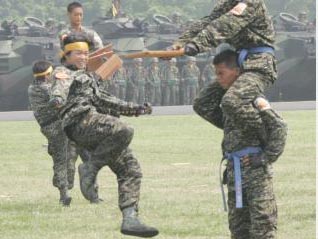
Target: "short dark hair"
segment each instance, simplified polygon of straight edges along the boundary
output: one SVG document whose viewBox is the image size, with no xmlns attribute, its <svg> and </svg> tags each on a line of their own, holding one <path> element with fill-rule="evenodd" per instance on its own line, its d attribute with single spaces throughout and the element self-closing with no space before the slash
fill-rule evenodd
<svg viewBox="0 0 318 239">
<path fill-rule="evenodd" d="M 213 65 L 225 64 L 227 67 L 232 68 L 238 68 L 239 66 L 237 62 L 238 54 L 233 50 L 232 50 L 228 49 L 230 50 L 225 50 L 216 55 L 213 60 Z"/>
<path fill-rule="evenodd" d="M 88 36 L 87 35 L 87 34 L 80 32 L 81 33 L 76 32 L 72 32 L 64 37 L 62 41 L 62 49 L 64 52 L 65 46 L 65 45 L 76 42 L 84 42 L 88 43 L 89 48 L 90 50 L 93 43 L 90 41 Z M 65 60 L 65 55 L 67 55 L 71 54 L 71 52 L 67 52 L 61 59 L 61 63 L 63 63 Z"/>
<path fill-rule="evenodd" d="M 35 74 L 42 73 L 46 71 L 47 69 L 48 71 L 48 68 L 52 66 L 52 63 L 48 61 L 43 60 L 39 60 L 39 61 L 34 62 L 32 69 L 34 75 Z M 43 79 L 46 77 L 44 76 L 39 76 L 35 78 L 39 79 Z"/>
<path fill-rule="evenodd" d="M 69 4 L 68 4 L 67 8 L 67 12 L 71 13 L 75 8 L 83 8 L 81 3 L 75 1 L 73 2 Z"/>
</svg>

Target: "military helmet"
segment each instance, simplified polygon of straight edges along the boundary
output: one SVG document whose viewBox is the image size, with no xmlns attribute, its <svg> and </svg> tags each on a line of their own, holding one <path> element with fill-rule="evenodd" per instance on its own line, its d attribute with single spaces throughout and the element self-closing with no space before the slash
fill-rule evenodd
<svg viewBox="0 0 318 239">
<path fill-rule="evenodd" d="M 143 59 L 141 58 L 135 58 L 133 61 L 137 63 L 139 62 L 143 62 Z"/>
<path fill-rule="evenodd" d="M 180 13 L 176 11 L 177 12 L 175 12 L 171 15 L 174 17 L 181 17 L 181 14 Z"/>
</svg>

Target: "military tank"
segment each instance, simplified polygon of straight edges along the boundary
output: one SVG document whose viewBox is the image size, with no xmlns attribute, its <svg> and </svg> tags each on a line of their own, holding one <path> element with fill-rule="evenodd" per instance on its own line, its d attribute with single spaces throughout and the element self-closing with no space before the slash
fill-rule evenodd
<svg viewBox="0 0 318 239">
<path fill-rule="evenodd" d="M 0 111 L 5 111 L 26 110 L 29 104 L 28 102 L 27 89 L 32 79 L 32 65 L 34 61 L 41 59 L 49 60 L 55 65 L 59 59 L 56 57 L 59 47 L 59 43 L 51 29 L 46 27 L 44 23 L 39 19 L 32 17 L 26 17 L 24 20 L 24 25 L 20 27 L 16 25 L 14 21 L 9 22 L 5 21 L 2 22 L 0 32 Z"/>
<path fill-rule="evenodd" d="M 267 93 L 268 98 L 273 101 L 300 101 L 315 100 L 316 96 L 316 37 L 315 26 L 306 20 L 303 12 L 296 17 L 288 13 L 280 13 L 279 15 L 273 18 L 274 25 L 276 29 L 276 55 L 278 63 L 278 79 L 273 86 Z"/>
</svg>

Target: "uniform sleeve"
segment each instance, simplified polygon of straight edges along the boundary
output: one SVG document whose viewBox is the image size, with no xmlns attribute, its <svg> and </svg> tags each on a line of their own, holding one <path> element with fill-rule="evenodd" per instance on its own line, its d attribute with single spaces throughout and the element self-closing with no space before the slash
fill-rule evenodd
<svg viewBox="0 0 318 239">
<path fill-rule="evenodd" d="M 226 0 L 221 0 L 217 2 L 210 15 L 204 17 L 190 25 L 187 29 L 179 38 L 176 43 L 177 44 L 183 46 L 185 43 L 190 41 L 198 34 L 208 25 L 214 20 L 218 18 L 222 15 L 228 11 L 233 7 L 233 3 L 230 2 L 232 1 Z"/>
<path fill-rule="evenodd" d="M 81 78 L 88 78 L 80 81 L 85 82 L 92 82 L 90 83 L 89 83 L 91 90 L 84 90 L 87 92 L 93 92 L 93 94 L 90 98 L 92 99 L 92 103 L 97 109 L 100 113 L 110 114 L 116 116 L 122 115 L 127 116 L 133 116 L 137 114 L 137 110 L 139 109 L 139 105 L 129 102 L 124 101 L 110 94 L 106 91 L 100 88 L 97 83 L 95 79 L 94 80 L 92 76 L 84 74 L 86 75 L 81 76 Z M 87 95 L 87 96 L 91 93 L 85 95 Z"/>
<path fill-rule="evenodd" d="M 56 99 L 60 102 L 65 102 L 67 98 L 67 94 L 66 87 L 65 88 L 66 81 L 69 81 L 71 76 L 64 71 L 62 70 L 56 70 L 52 75 L 52 86 L 51 91 L 50 100 Z"/>
<path fill-rule="evenodd" d="M 195 43 L 198 47 L 201 52 L 205 51 L 207 47 L 215 47 L 221 43 L 228 42 L 232 39 L 244 29 L 258 17 L 257 14 L 258 10 L 261 6 L 259 1 L 246 0 L 248 1 L 241 2 L 225 13 L 217 18 L 213 20 L 208 24 L 193 38 L 189 42 Z"/>
<path fill-rule="evenodd" d="M 264 124 L 265 124 L 266 134 L 267 135 L 264 150 L 266 157 L 271 163 L 275 162 L 278 158 L 283 152 L 285 147 L 287 135 L 287 125 L 281 117 L 272 109 L 268 109 L 260 112 L 261 117 Z"/>
<path fill-rule="evenodd" d="M 223 121 L 223 115 L 222 110 L 220 106 L 221 101 L 226 91 L 216 82 L 215 82 L 202 89 L 198 96 L 194 101 L 193 108 L 196 113 L 204 119 L 206 120 L 215 126 L 221 129 L 223 129 L 224 126 Z"/>
</svg>

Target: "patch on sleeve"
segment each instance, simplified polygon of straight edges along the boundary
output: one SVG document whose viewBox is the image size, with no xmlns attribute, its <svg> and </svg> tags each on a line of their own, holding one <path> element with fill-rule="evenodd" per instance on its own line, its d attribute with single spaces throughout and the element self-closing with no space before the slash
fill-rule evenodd
<svg viewBox="0 0 318 239">
<path fill-rule="evenodd" d="M 247 6 L 247 4 L 242 2 L 240 3 L 238 3 L 235 7 L 230 10 L 230 14 L 231 13 L 235 15 L 242 15 L 242 14 L 246 8 Z"/>
<path fill-rule="evenodd" d="M 61 80 L 69 78 L 69 75 L 64 72 L 57 72 L 54 76 L 55 78 Z"/>
</svg>

